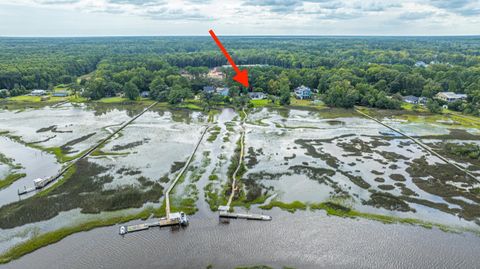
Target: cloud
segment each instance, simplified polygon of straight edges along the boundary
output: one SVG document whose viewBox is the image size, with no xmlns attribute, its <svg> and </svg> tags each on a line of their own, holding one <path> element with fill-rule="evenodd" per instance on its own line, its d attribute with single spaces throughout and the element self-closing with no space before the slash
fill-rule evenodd
<svg viewBox="0 0 480 269">
<path fill-rule="evenodd" d="M 207 15 L 203 14 L 197 10 L 170 9 L 168 8 L 161 8 L 159 9 L 154 9 L 146 11 L 146 15 L 150 18 L 156 20 L 213 20 L 213 18 Z"/>
<path fill-rule="evenodd" d="M 410 21 L 426 19 L 426 18 L 430 17 L 435 14 L 434 12 L 426 11 L 422 12 L 405 12 L 401 14 L 398 18 L 398 19 L 402 20 L 406 20 Z"/>
<path fill-rule="evenodd" d="M 480 1 L 476 0 L 430 0 L 429 3 L 433 6 L 444 10 L 448 12 L 455 13 L 464 16 L 473 16 L 480 15 Z"/>
<path fill-rule="evenodd" d="M 29 8 L 35 13 L 42 11 L 52 14 L 78 14 L 79 19 L 95 17 L 105 25 L 112 19 L 130 22 L 125 24 L 129 31 L 134 32 L 137 28 L 140 35 L 144 29 L 144 25 L 150 25 L 149 33 L 161 29 L 160 33 L 167 33 L 174 25 L 185 27 L 180 33 L 192 33 L 205 34 L 211 28 L 222 30 L 226 34 L 350 34 L 358 35 L 363 34 L 417 34 L 421 33 L 432 34 L 445 33 L 452 34 L 480 34 L 480 0 L 334 0 L 0 0 L 0 24 L 12 24 L 5 18 L 26 17 L 16 16 L 15 7 Z M 26 31 L 31 30 L 20 21 L 10 29 L 25 27 Z M 35 21 L 50 20 L 53 16 L 46 16 L 41 18 L 37 16 Z M 4 33 L 14 31 L 0 25 Z M 55 21 L 49 29 L 62 26 Z M 81 22 L 71 22 L 76 25 L 81 29 Z M 7 13 L 5 6 L 14 6 Z M 115 33 L 121 32 L 121 29 L 115 28 Z M 420 21 L 422 23 L 407 23 Z M 32 22 L 33 27 L 37 24 Z"/>
<path fill-rule="evenodd" d="M 80 0 L 37 0 L 36 2 L 40 4 L 54 5 L 59 4 L 72 4 L 80 2 Z"/>
<path fill-rule="evenodd" d="M 116 4 L 124 4 L 140 6 L 144 6 L 160 4 L 165 4 L 165 1 L 161 0 L 108 0 L 109 3 Z"/>
<path fill-rule="evenodd" d="M 248 0 L 244 2 L 244 5 L 255 6 L 267 7 L 271 12 L 280 13 L 289 13 L 293 11 L 298 7 L 302 5 L 302 1 L 298 0 Z"/>
</svg>

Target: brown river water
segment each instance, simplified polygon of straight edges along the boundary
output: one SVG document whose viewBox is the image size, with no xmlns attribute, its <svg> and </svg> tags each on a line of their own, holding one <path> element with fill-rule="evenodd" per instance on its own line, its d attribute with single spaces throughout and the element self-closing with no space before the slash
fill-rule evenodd
<svg viewBox="0 0 480 269">
<path fill-rule="evenodd" d="M 278 268 L 285 266 L 300 268 L 480 268 L 480 237 L 468 233 L 462 234 L 446 233 L 436 229 L 428 229 L 407 225 L 389 225 L 367 220 L 329 217 L 322 213 L 300 212 L 293 214 L 274 210 L 270 212 L 275 218 L 270 222 L 262 222 L 239 220 L 233 220 L 228 224 L 220 224 L 215 214 L 199 217 L 193 216 L 189 227 L 182 229 L 156 229 L 120 236 L 116 226 L 100 228 L 72 235 L 59 242 L 36 251 L 6 265 L 0 266 L 1 269 L 26 268 L 137 268 L 205 268 L 211 264 L 215 268 L 231 268 L 244 265 L 266 265 Z"/>
</svg>

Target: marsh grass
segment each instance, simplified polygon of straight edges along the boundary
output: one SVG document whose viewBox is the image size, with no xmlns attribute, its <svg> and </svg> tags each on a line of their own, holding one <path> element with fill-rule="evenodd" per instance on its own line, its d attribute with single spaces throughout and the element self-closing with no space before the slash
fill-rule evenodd
<svg viewBox="0 0 480 269">
<path fill-rule="evenodd" d="M 84 231 L 88 231 L 98 227 L 109 226 L 120 223 L 122 223 L 137 219 L 146 219 L 153 213 L 153 209 L 146 209 L 139 213 L 130 215 L 121 216 L 95 220 L 64 228 L 36 236 L 11 248 L 2 254 L 0 256 L 0 264 L 4 264 L 19 258 L 40 248 L 57 242 L 66 237 L 72 234 Z"/>
<path fill-rule="evenodd" d="M 24 177 L 26 177 L 26 174 L 24 173 L 14 173 L 7 175 L 4 179 L 0 179 L 0 189 L 2 189 L 10 185 L 14 182 Z"/>
</svg>

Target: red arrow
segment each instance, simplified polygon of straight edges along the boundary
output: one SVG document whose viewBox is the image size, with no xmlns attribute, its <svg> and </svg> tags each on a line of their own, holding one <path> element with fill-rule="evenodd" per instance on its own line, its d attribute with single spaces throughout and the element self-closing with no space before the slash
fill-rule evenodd
<svg viewBox="0 0 480 269">
<path fill-rule="evenodd" d="M 241 70 L 238 67 L 233 60 L 220 41 L 216 35 L 213 30 L 209 30 L 210 35 L 211 35 L 214 40 L 233 68 L 236 73 L 236 74 L 233 78 L 233 79 L 241 84 L 246 87 L 249 87 L 248 77 L 248 73 L 247 69 Z"/>
</svg>

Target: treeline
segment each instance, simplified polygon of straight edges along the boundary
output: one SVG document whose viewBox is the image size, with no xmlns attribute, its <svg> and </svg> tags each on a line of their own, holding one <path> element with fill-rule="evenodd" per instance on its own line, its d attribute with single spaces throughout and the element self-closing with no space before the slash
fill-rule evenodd
<svg viewBox="0 0 480 269">
<path fill-rule="evenodd" d="M 412 95 L 431 98 L 440 91 L 451 91 L 470 95 L 467 101 L 449 105 L 452 109 L 478 115 L 480 96 L 480 37 L 436 38 L 401 38 L 375 37 L 370 38 L 326 37 L 220 37 L 238 64 L 257 64 L 266 66 L 249 68 L 251 90 L 262 91 L 288 102 L 286 93 L 301 85 L 316 89 L 326 103 L 333 106 L 351 107 L 356 104 L 382 108 L 399 108 L 401 96 Z M 17 95 L 35 88 L 47 89 L 59 84 L 76 84 L 77 79 L 83 75 L 93 73 L 81 80 L 78 89 L 83 88 L 85 96 L 95 99 L 122 93 L 133 99 L 142 92 L 149 92 L 152 98 L 174 102 L 200 92 L 203 86 L 216 84 L 205 76 L 209 68 L 228 64 L 209 37 L 125 37 L 118 38 L 15 39 L 11 38 L 0 38 L 0 88 L 8 89 L 11 95 Z M 233 88 L 231 95 L 236 95 L 242 90 L 228 78 L 226 84 Z M 415 67 L 417 61 L 428 63 L 428 67 Z M 231 69 L 226 69 L 229 77 L 233 75 Z"/>
</svg>

